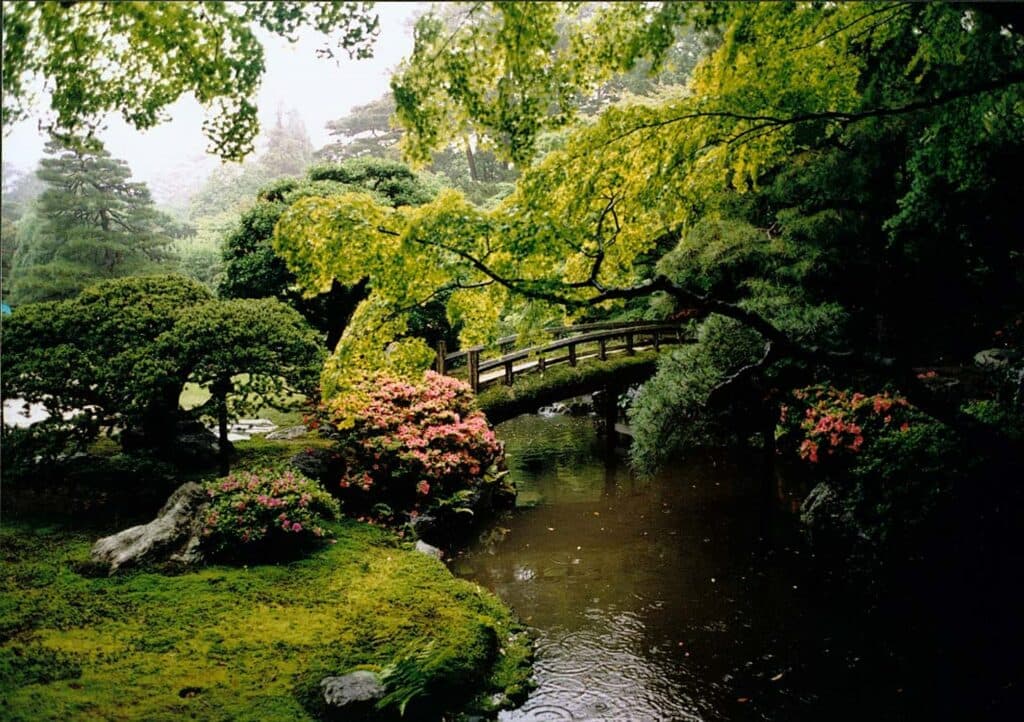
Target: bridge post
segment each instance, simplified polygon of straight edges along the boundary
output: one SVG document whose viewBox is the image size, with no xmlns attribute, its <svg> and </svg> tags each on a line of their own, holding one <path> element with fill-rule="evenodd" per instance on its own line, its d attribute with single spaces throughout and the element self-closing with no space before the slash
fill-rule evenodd
<svg viewBox="0 0 1024 722">
<path fill-rule="evenodd" d="M 537 358 L 537 370 L 543 374 L 546 368 L 546 361 L 543 353 L 540 353 Z"/>
<path fill-rule="evenodd" d="M 607 339 L 602 337 L 598 340 L 599 346 L 598 357 L 601 362 L 607 360 Z"/>
<path fill-rule="evenodd" d="M 446 352 L 446 343 L 443 339 L 438 341 L 437 348 L 436 369 L 439 374 L 444 375 L 446 372 L 446 364 L 445 360 Z"/>
<path fill-rule="evenodd" d="M 570 344 L 568 347 L 568 361 L 570 366 L 574 368 L 577 364 L 576 348 L 575 344 Z"/>
<path fill-rule="evenodd" d="M 653 345 L 656 352 L 660 351 L 660 338 L 659 331 L 655 330 L 653 333 Z"/>
<path fill-rule="evenodd" d="M 513 363 L 511 360 L 504 362 L 504 381 L 505 385 L 509 386 L 513 385 L 514 378 Z"/>
<path fill-rule="evenodd" d="M 634 333 L 628 333 L 625 335 L 626 343 L 626 351 L 627 355 L 635 355 L 634 342 Z"/>
<path fill-rule="evenodd" d="M 475 394 L 479 389 L 479 349 L 467 349 L 467 355 L 468 375 L 470 387 Z"/>
<path fill-rule="evenodd" d="M 606 452 L 609 457 L 613 455 L 618 441 L 616 428 L 616 424 L 618 420 L 618 400 L 620 389 L 614 384 L 605 385 L 600 413 L 604 420 L 605 438 L 605 446 Z"/>
</svg>

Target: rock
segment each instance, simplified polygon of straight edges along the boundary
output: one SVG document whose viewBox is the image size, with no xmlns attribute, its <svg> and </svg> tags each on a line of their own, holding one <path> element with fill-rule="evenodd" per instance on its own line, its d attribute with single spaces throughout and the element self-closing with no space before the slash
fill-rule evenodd
<svg viewBox="0 0 1024 722">
<path fill-rule="evenodd" d="M 309 432 L 305 426 L 300 425 L 282 428 L 267 434 L 266 440 L 293 440 L 304 436 Z"/>
<path fill-rule="evenodd" d="M 219 456 L 219 443 L 217 435 L 199 424 L 194 424 L 181 429 L 171 445 L 173 451 L 175 463 L 187 467 L 202 467 L 215 464 Z"/>
<path fill-rule="evenodd" d="M 332 708 L 349 712 L 365 713 L 371 710 L 374 703 L 384 697 L 386 690 L 378 675 L 370 671 L 357 671 L 341 676 L 332 676 L 324 678 L 320 683 L 325 703 Z"/>
<path fill-rule="evenodd" d="M 232 426 L 242 433 L 266 433 L 271 432 L 278 428 L 277 425 L 268 419 L 260 418 L 254 419 L 238 419 Z"/>
<path fill-rule="evenodd" d="M 556 402 L 550 405 L 541 407 L 537 412 L 538 415 L 544 417 L 549 417 L 560 416 L 569 414 L 569 407 L 565 404 L 561 402 Z"/>
<path fill-rule="evenodd" d="M 135 526 L 99 540 L 94 544 L 90 555 L 93 562 L 109 565 L 108 574 L 113 575 L 118 569 L 146 561 L 164 559 L 190 565 L 201 560 L 202 556 L 199 548 L 203 517 L 208 504 L 208 497 L 204 489 L 197 483 L 189 482 L 178 488 L 169 498 L 154 520 L 144 525 Z"/>
<path fill-rule="evenodd" d="M 974 363 L 983 368 L 1005 368 L 1016 359 L 1014 352 L 1008 349 L 1000 348 L 991 348 L 980 351 L 974 355 Z"/>
<path fill-rule="evenodd" d="M 445 556 L 442 550 L 421 540 L 418 540 L 415 545 L 416 552 L 417 551 L 440 560 Z"/>
<path fill-rule="evenodd" d="M 325 485 L 336 485 L 341 473 L 336 453 L 325 449 L 308 449 L 291 456 L 287 463 L 292 469 L 311 479 L 319 481 Z"/>
<path fill-rule="evenodd" d="M 825 483 L 818 483 L 810 492 L 801 505 L 801 521 L 812 530 L 822 529 L 836 526 L 843 514 L 839 496 L 831 486 Z"/>
</svg>

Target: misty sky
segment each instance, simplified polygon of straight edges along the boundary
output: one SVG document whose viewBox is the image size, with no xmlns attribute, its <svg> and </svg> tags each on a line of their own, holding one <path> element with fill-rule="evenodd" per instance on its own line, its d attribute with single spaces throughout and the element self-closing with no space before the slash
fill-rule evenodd
<svg viewBox="0 0 1024 722">
<path fill-rule="evenodd" d="M 349 60 L 343 51 L 335 60 L 318 59 L 314 51 L 324 45 L 324 36 L 312 31 L 307 32 L 294 44 L 260 31 L 266 55 L 266 70 L 257 102 L 263 127 L 273 122 L 278 108 L 299 110 L 315 148 L 327 143 L 326 122 L 344 115 L 353 106 L 369 102 L 387 91 L 391 72 L 400 60 L 412 51 L 411 18 L 430 3 L 380 3 L 375 7 L 380 16 L 381 28 L 372 60 Z M 201 131 L 204 111 L 189 94 L 169 108 L 170 121 L 142 133 L 129 127 L 116 114 L 108 117 L 107 130 L 99 135 L 114 156 L 128 161 L 136 178 L 158 186 L 160 176 L 204 155 L 207 143 Z M 15 125 L 2 139 L 3 160 L 22 170 L 33 170 L 42 152 L 46 137 L 37 130 L 37 117 Z"/>
</svg>

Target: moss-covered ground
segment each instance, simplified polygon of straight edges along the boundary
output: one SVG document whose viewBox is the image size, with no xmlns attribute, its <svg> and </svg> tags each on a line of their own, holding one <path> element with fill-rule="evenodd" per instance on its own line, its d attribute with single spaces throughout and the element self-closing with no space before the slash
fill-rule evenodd
<svg viewBox="0 0 1024 722">
<path fill-rule="evenodd" d="M 176 575 L 153 567 L 113 577 L 95 576 L 86 560 L 94 538 L 115 529 L 79 531 L 6 520 L 0 532 L 0 718 L 12 720 L 77 719 L 128 720 L 305 720 L 323 716 L 317 705 L 319 679 L 361 667 L 385 671 L 396 703 L 412 695 L 405 717 L 436 718 L 442 709 L 485 710 L 496 693 L 519 698 L 528 687 L 530 644 L 506 608 L 491 594 L 467 581 L 455 579 L 440 562 L 410 549 L 391 533 L 347 520 L 333 527 L 336 539 L 301 560 L 248 567 L 208 566 Z"/>
</svg>

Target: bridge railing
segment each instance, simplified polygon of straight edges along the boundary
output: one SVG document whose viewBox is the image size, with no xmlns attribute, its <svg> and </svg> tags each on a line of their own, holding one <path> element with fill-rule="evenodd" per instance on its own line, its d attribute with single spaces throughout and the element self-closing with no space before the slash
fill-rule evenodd
<svg viewBox="0 0 1024 722">
<path fill-rule="evenodd" d="M 575 367 L 581 357 L 595 357 L 603 362 L 611 354 L 624 353 L 631 356 L 639 348 L 651 347 L 657 351 L 662 345 L 687 343 L 693 340 L 685 335 L 685 322 L 681 321 L 624 323 L 606 322 L 544 329 L 556 337 L 550 342 L 506 353 L 496 358 L 483 360 L 480 355 L 488 348 L 480 344 L 448 354 L 443 342 L 439 343 L 435 367 L 438 372 L 451 375 L 457 366 L 465 365 L 467 379 L 474 392 L 500 381 L 508 385 L 513 384 L 517 373 L 543 372 L 549 367 L 563 362 Z M 496 340 L 495 345 L 500 349 L 504 349 L 520 337 L 510 336 Z M 505 373 L 485 378 L 480 375 L 501 368 Z"/>
</svg>

